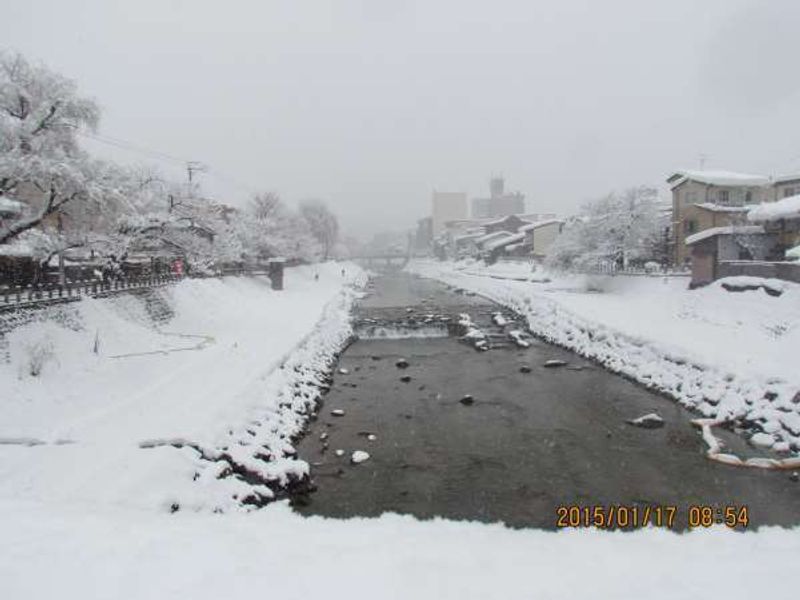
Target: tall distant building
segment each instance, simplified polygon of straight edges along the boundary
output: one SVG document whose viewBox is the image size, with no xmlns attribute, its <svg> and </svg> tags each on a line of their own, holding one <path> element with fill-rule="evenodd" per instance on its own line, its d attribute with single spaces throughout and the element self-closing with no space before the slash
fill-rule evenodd
<svg viewBox="0 0 800 600">
<path fill-rule="evenodd" d="M 501 177 L 494 177 L 490 179 L 490 197 L 486 198 L 474 198 L 472 201 L 472 218 L 489 218 L 506 216 L 514 214 L 521 214 L 525 213 L 525 196 L 519 192 L 507 193 L 504 189 L 504 179 Z"/>
<path fill-rule="evenodd" d="M 467 204 L 467 197 L 466 193 L 460 192 L 438 192 L 434 191 L 432 195 L 432 229 L 433 236 L 437 236 L 444 230 L 444 226 L 447 221 L 460 220 L 467 219 L 468 215 Z"/>
</svg>

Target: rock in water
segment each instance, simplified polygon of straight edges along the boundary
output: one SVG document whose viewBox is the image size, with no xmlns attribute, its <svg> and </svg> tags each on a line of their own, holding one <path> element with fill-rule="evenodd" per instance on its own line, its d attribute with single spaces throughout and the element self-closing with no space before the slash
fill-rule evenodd
<svg viewBox="0 0 800 600">
<path fill-rule="evenodd" d="M 566 366 L 567 362 L 562 360 L 556 359 L 549 359 L 551 360 L 547 360 L 544 364 L 544 367 L 548 368 L 561 367 Z"/>
<path fill-rule="evenodd" d="M 462 397 L 459 401 L 462 404 L 468 406 L 474 404 L 474 397 L 468 394 Z"/>
<path fill-rule="evenodd" d="M 338 370 L 339 374 L 348 374 L 349 372 L 349 370 L 345 368 L 339 368 Z"/>
<path fill-rule="evenodd" d="M 508 322 L 503 315 L 499 312 L 496 312 L 492 314 L 492 319 L 495 324 L 501 327 L 504 327 Z"/>
<path fill-rule="evenodd" d="M 351 462 L 354 464 L 359 464 L 369 459 L 370 457 L 369 453 L 364 451 L 358 450 L 352 453 L 351 458 Z"/>
<path fill-rule="evenodd" d="M 397 368 L 404 369 L 409 367 L 409 364 L 407 360 L 403 358 L 400 359 L 395 362 Z"/>
<path fill-rule="evenodd" d="M 520 367 L 519 370 L 522 373 L 531 373 L 532 370 L 530 366 L 524 365 Z"/>
<path fill-rule="evenodd" d="M 319 437 L 319 439 L 323 441 L 327 439 L 329 437 L 329 433 L 327 432 L 322 432 Z"/>
<path fill-rule="evenodd" d="M 343 449 L 336 449 L 335 451 L 335 455 L 338 457 L 344 456 L 345 452 Z"/>
<path fill-rule="evenodd" d="M 626 421 L 628 424 L 647 429 L 654 429 L 664 427 L 664 420 L 656 413 L 650 413 L 637 418 Z"/>
<path fill-rule="evenodd" d="M 378 437 L 374 434 L 369 434 L 368 433 L 367 438 L 369 441 L 375 441 L 377 438 Z"/>
<path fill-rule="evenodd" d="M 333 409 L 330 413 L 334 416 L 343 416 L 345 415 L 345 411 L 341 409 Z"/>
<path fill-rule="evenodd" d="M 400 379 L 401 381 L 407 383 L 411 381 L 411 377 L 407 375 L 400 377 Z"/>
</svg>

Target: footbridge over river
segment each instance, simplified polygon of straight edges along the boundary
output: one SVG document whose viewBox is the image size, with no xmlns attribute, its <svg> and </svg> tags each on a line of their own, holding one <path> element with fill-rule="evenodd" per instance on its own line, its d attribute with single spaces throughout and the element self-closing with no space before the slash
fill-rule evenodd
<svg viewBox="0 0 800 600">
<path fill-rule="evenodd" d="M 403 269 L 410 260 L 410 256 L 406 254 L 376 253 L 372 254 L 365 254 L 353 256 L 349 259 L 364 267 L 372 269 Z"/>
</svg>

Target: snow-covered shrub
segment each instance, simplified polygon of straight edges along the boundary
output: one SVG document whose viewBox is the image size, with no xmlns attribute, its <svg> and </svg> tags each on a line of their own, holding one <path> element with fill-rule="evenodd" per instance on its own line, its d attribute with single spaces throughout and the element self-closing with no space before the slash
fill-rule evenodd
<svg viewBox="0 0 800 600">
<path fill-rule="evenodd" d="M 33 377 L 38 377 L 42 372 L 45 365 L 55 359 L 54 345 L 53 341 L 48 335 L 42 338 L 34 340 L 25 346 L 24 364 L 26 367 L 26 372 Z"/>
</svg>

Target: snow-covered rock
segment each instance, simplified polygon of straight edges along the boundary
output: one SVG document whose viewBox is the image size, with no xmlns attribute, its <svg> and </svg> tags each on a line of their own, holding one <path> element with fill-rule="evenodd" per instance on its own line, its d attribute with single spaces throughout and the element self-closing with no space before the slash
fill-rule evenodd
<svg viewBox="0 0 800 600">
<path fill-rule="evenodd" d="M 562 367 L 568 364 L 566 361 L 558 359 L 550 359 L 545 362 L 543 366 L 549 368 Z"/>
<path fill-rule="evenodd" d="M 628 424 L 647 429 L 654 429 L 664 427 L 664 420 L 656 413 L 648 413 L 637 418 L 626 421 Z"/>
<path fill-rule="evenodd" d="M 493 322 L 500 327 L 503 327 L 508 324 L 507 319 L 503 315 L 503 314 L 499 312 L 495 312 L 492 316 Z"/>
<path fill-rule="evenodd" d="M 357 450 L 352 453 L 351 458 L 351 462 L 354 464 L 358 464 L 362 463 L 366 461 L 370 458 L 370 455 L 367 451 Z"/>
</svg>

